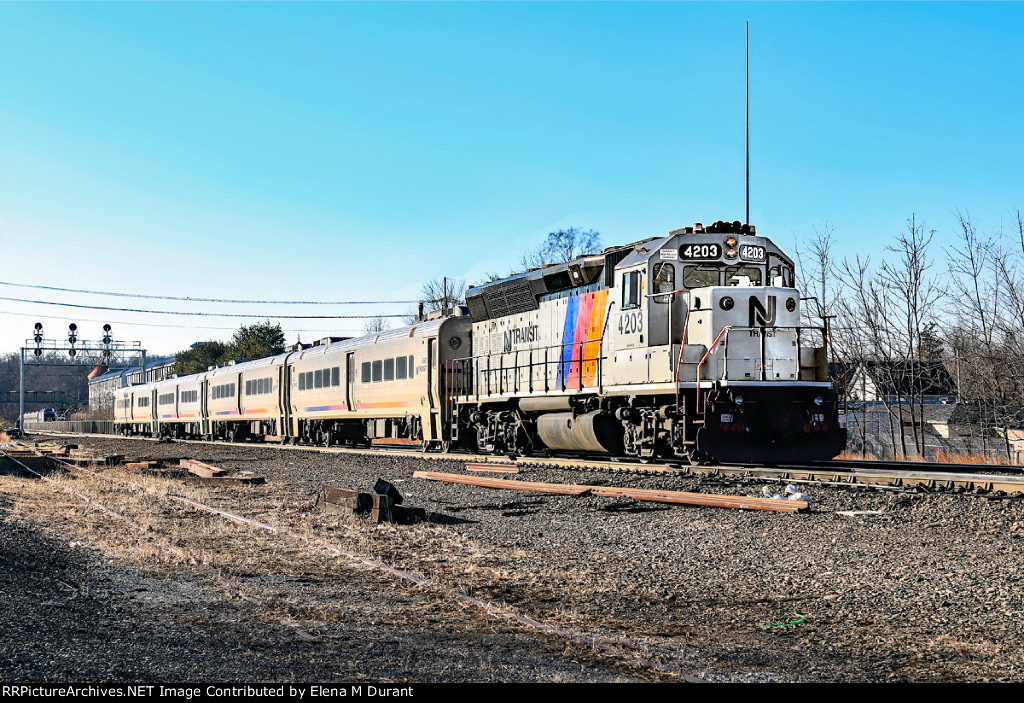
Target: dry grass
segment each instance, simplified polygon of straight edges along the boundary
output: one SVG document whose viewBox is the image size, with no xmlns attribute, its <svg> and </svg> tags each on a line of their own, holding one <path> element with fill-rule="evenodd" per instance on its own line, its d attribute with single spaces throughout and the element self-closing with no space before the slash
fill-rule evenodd
<svg viewBox="0 0 1024 703">
<path fill-rule="evenodd" d="M 963 451 L 940 450 L 932 460 L 939 463 L 964 464 L 1009 465 L 1011 464 L 1005 457 L 1001 456 L 984 455 Z"/>
<path fill-rule="evenodd" d="M 1012 465 L 1005 457 L 999 455 L 993 456 L 964 451 L 941 449 L 932 457 L 928 458 L 917 455 L 904 457 L 898 460 L 912 463 L 929 462 L 954 464 Z M 860 453 L 845 451 L 836 457 L 836 460 L 873 461 L 881 461 L 879 457 L 871 453 Z"/>
</svg>

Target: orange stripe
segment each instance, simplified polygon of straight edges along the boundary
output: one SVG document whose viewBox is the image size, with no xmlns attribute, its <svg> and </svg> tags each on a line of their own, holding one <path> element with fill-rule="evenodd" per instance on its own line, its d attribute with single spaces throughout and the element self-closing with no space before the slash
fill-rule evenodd
<svg viewBox="0 0 1024 703">
<path fill-rule="evenodd" d="M 606 313 L 606 306 L 609 289 L 604 289 L 596 292 L 591 314 L 589 339 L 596 340 L 585 343 L 584 354 L 588 360 L 583 364 L 584 385 L 596 386 L 597 357 L 601 350 L 600 340 L 602 336 Z"/>
</svg>

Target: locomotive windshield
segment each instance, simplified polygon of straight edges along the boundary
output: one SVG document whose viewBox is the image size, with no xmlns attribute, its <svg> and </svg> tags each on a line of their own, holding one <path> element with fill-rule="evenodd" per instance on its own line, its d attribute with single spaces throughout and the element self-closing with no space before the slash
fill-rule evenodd
<svg viewBox="0 0 1024 703">
<path fill-rule="evenodd" d="M 762 286 L 763 274 L 761 267 L 747 265 L 727 266 L 708 264 L 688 266 L 684 267 L 684 287 L 689 288 L 694 288 L 718 286 Z"/>
</svg>

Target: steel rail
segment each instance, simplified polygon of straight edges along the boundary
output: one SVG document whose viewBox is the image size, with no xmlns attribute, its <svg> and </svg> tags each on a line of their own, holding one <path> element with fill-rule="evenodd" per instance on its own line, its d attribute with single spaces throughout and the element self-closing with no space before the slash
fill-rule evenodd
<svg viewBox="0 0 1024 703">
<path fill-rule="evenodd" d="M 465 461 L 523 468 L 584 470 L 614 473 L 626 473 L 685 476 L 711 474 L 743 476 L 759 476 L 775 480 L 796 480 L 835 485 L 867 485 L 906 488 L 917 486 L 931 490 L 947 490 L 961 488 L 981 493 L 1002 491 L 1006 493 L 1024 492 L 1024 467 L 1015 466 L 938 464 L 911 462 L 882 462 L 838 460 L 800 464 L 759 465 L 754 463 L 704 466 L 689 466 L 673 460 L 649 464 L 617 458 L 596 458 L 589 456 L 508 457 L 462 453 L 426 453 L 399 449 L 332 447 L 297 445 L 234 443 L 204 440 L 174 440 L 175 443 L 301 451 L 361 455 L 387 454 L 431 461 Z M 155 442 L 160 440 L 149 437 L 34 431 L 38 434 L 136 440 Z M 1011 476 L 991 473 L 1009 469 Z M 963 469 L 987 472 L 964 474 Z"/>
</svg>

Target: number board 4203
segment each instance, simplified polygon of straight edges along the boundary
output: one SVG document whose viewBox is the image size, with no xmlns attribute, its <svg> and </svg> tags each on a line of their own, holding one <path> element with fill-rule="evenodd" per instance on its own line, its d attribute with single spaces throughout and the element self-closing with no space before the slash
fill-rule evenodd
<svg viewBox="0 0 1024 703">
<path fill-rule="evenodd" d="M 680 248 L 680 258 L 684 260 L 702 260 L 717 259 L 721 258 L 722 248 L 720 244 L 714 243 L 700 243 L 698 244 L 686 244 Z"/>
<path fill-rule="evenodd" d="M 764 261 L 766 257 L 766 250 L 764 246 L 746 245 L 742 245 L 739 249 L 740 258 L 747 261 Z"/>
</svg>

